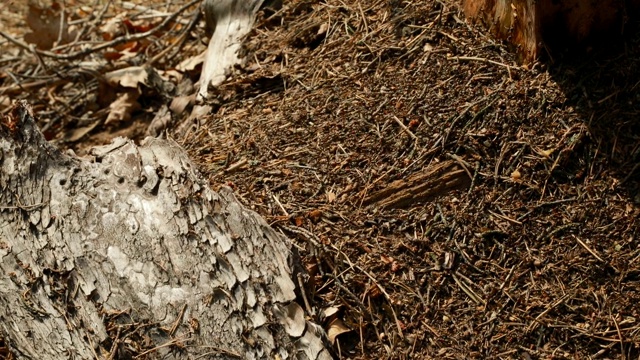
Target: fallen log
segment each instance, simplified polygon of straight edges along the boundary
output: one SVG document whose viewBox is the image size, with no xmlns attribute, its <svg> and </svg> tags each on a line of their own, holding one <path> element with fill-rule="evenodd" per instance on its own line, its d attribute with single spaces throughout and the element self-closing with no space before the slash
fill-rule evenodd
<svg viewBox="0 0 640 360">
<path fill-rule="evenodd" d="M 91 151 L 93 159 L 81 159 L 52 147 L 37 129 L 29 106 L 22 102 L 12 108 L 11 112 L 0 120 L 0 309 L 0 333 L 16 357 L 46 359 L 146 358 L 269 359 L 331 359 L 330 353 L 324 345 L 322 330 L 316 325 L 306 321 L 301 307 L 297 304 L 293 277 L 294 259 L 283 237 L 270 228 L 257 214 L 244 208 L 228 189 L 213 192 L 176 142 L 149 138 L 140 147 L 122 137 Z"/>
</svg>

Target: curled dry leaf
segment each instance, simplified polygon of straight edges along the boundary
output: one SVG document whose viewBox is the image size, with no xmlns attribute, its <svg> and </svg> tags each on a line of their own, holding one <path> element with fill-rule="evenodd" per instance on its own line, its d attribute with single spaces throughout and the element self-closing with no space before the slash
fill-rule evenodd
<svg viewBox="0 0 640 360">
<path fill-rule="evenodd" d="M 335 344 L 335 341 L 337 337 L 341 334 L 352 331 L 351 329 L 347 327 L 341 319 L 340 319 L 335 318 L 329 325 L 327 330 L 327 334 L 331 344 Z"/>
</svg>

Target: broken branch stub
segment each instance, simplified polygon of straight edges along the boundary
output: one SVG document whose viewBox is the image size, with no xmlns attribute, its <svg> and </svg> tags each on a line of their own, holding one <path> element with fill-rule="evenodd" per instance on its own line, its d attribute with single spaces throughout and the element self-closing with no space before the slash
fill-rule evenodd
<svg viewBox="0 0 640 360">
<path fill-rule="evenodd" d="M 256 15 L 264 0 L 205 0 L 202 6 L 207 25 L 213 32 L 206 53 L 200 80 L 200 88 L 198 92 L 197 99 L 201 101 L 207 99 L 209 86 L 217 86 L 224 82 L 231 68 L 242 61 L 239 52 L 243 39 L 252 28 Z"/>
<path fill-rule="evenodd" d="M 109 145 L 92 149 L 93 161 L 62 153 L 46 142 L 36 127 L 30 107 L 21 101 L 0 122 L 0 308 L 0 334 L 18 358 L 58 359 L 124 358 L 144 354 L 162 358 L 269 359 L 331 359 L 316 325 L 305 322 L 295 301 L 291 253 L 283 238 L 255 213 L 244 208 L 228 189 L 213 192 L 183 151 L 175 142 L 149 138 L 139 147 L 129 140 L 118 138 Z"/>
</svg>

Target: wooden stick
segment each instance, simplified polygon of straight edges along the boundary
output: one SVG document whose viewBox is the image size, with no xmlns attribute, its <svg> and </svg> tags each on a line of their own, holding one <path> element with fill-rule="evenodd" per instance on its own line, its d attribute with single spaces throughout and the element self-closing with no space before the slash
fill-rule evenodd
<svg viewBox="0 0 640 360">
<path fill-rule="evenodd" d="M 404 131 L 411 137 L 415 140 L 417 141 L 418 139 L 416 135 L 412 133 L 410 129 L 404 125 L 400 119 L 399 119 L 394 115 L 393 114 L 393 118 Z"/>
</svg>

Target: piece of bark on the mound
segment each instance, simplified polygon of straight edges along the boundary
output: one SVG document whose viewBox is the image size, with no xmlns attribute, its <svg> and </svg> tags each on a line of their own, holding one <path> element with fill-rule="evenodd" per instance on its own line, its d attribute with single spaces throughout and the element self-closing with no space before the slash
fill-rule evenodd
<svg viewBox="0 0 640 360">
<path fill-rule="evenodd" d="M 446 195 L 450 191 L 468 188 L 471 182 L 468 172 L 457 161 L 449 160 L 424 168 L 419 172 L 405 179 L 401 179 L 394 181 L 386 186 L 382 189 L 370 195 L 364 200 L 363 205 L 368 206 L 375 206 L 383 209 L 396 208 L 405 208 L 416 203 L 425 202 L 440 196 Z"/>
</svg>

